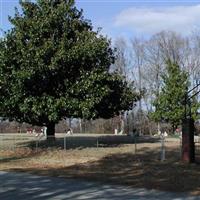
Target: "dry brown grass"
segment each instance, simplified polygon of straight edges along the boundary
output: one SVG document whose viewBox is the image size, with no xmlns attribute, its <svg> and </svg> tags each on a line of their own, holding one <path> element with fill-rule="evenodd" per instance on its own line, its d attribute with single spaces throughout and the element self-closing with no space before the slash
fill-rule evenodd
<svg viewBox="0 0 200 200">
<path fill-rule="evenodd" d="M 180 152 L 179 143 L 174 141 L 166 143 L 166 160 L 163 162 L 160 161 L 160 143 L 142 143 L 137 145 L 137 154 L 134 153 L 134 145 L 120 145 L 115 147 L 97 148 L 99 149 L 93 147 L 80 149 L 81 148 L 71 149 L 66 151 L 59 149 L 39 149 L 37 152 L 28 148 L 18 149 L 14 151 L 1 151 L 0 154 L 1 159 L 0 170 L 22 171 L 44 175 L 56 176 L 70 178 L 82 178 L 105 182 L 110 182 L 114 184 L 119 184 L 128 185 L 132 187 L 146 187 L 144 188 L 181 192 L 188 192 L 194 195 L 200 195 L 200 165 L 196 164 L 185 164 L 179 161 L 180 159 Z"/>
</svg>

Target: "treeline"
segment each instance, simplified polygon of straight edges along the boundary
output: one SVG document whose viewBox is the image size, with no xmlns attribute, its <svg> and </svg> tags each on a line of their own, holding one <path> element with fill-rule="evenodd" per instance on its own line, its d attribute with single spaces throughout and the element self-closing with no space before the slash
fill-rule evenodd
<svg viewBox="0 0 200 200">
<path fill-rule="evenodd" d="M 56 126 L 56 133 L 65 133 L 70 127 L 72 128 L 74 133 L 87 133 L 108 134 L 114 134 L 116 128 L 119 132 L 121 129 L 121 120 L 119 116 L 114 117 L 116 118 L 106 119 L 87 120 L 81 119 L 66 119 L 59 122 Z M 0 124 L 0 133 L 25 133 L 28 131 L 26 130 L 31 130 L 35 129 L 36 133 L 41 132 L 41 127 L 37 126 L 33 126 L 29 124 L 25 123 L 21 124 L 17 122 L 1 121 Z M 130 114 L 123 118 L 124 122 L 124 134 L 128 133 L 139 130 L 140 129 L 137 129 L 139 122 L 137 116 L 138 115 Z M 143 132 L 147 134 L 151 134 L 150 130 L 156 131 L 156 124 L 154 123 L 151 124 L 151 128 L 147 126 L 149 125 L 145 119 L 143 122 L 142 132 Z"/>
<path fill-rule="evenodd" d="M 123 130 L 127 133 L 135 131 L 142 134 L 155 134 L 159 128 L 159 130 L 166 130 L 171 133 L 173 129 L 180 126 L 180 119 L 183 114 L 179 107 L 177 108 L 175 104 L 179 104 L 181 102 L 182 96 L 180 97 L 178 93 L 182 90 L 182 95 L 189 89 L 194 87 L 200 79 L 200 35 L 199 31 L 195 31 L 189 35 L 185 36 L 169 31 L 163 31 L 147 39 L 141 38 L 134 38 L 130 40 L 126 40 L 125 38 L 119 38 L 114 41 L 114 45 L 116 48 L 116 61 L 111 67 L 110 71 L 115 71 L 123 75 L 126 80 L 141 94 L 141 100 L 134 104 L 132 110 L 121 112 L 120 116 L 106 120 L 104 119 L 93 120 L 77 119 L 61 121 L 56 127 L 56 132 L 63 132 L 69 127 L 73 127 L 76 132 L 110 133 L 114 133 L 114 129 Z M 1 132 L 16 132 L 16 127 L 21 126 L 14 122 L 10 123 L 3 121 L 0 125 Z M 177 84 L 176 90 L 169 92 L 172 97 L 178 96 L 179 101 L 169 99 L 169 96 L 165 96 L 167 87 L 169 91 L 172 87 L 166 84 L 169 82 L 173 85 Z M 158 104 L 164 102 L 167 98 L 168 104 L 172 103 L 171 113 L 166 117 L 164 109 L 168 105 L 162 104 L 159 108 Z M 198 124 L 198 110 L 199 106 L 198 97 L 194 99 L 195 109 L 193 109 L 194 114 L 196 114 L 196 124 Z M 174 111 L 180 115 L 173 121 L 175 114 Z M 176 70 L 170 70 L 170 65 L 175 67 Z M 21 125 L 25 130 L 29 125 Z M 177 86 L 184 85 L 185 89 L 182 86 L 182 89 Z M 180 79 L 182 82 L 182 84 L 178 83 Z M 164 112 L 164 115 L 160 113 Z"/>
<path fill-rule="evenodd" d="M 123 38 L 119 38 L 114 42 L 117 49 L 117 59 L 115 63 L 112 67 L 112 70 L 115 70 L 124 75 L 127 81 L 132 82 L 138 92 L 141 94 L 142 98 L 133 109 L 134 113 L 137 113 L 138 121 L 137 128 L 139 132 L 148 133 L 155 133 L 155 121 L 157 124 L 157 129 L 162 131 L 162 129 L 167 130 L 170 132 L 174 132 L 176 128 L 180 127 L 182 118 L 184 117 L 184 95 L 199 82 L 200 78 L 200 32 L 197 30 L 186 36 L 170 31 L 164 31 L 156 34 L 149 38 L 134 38 L 131 40 L 127 40 Z M 198 95 L 191 100 L 192 107 L 191 109 L 193 118 L 198 122 L 199 117 L 198 112 L 199 106 Z M 149 128 L 143 131 L 144 123 Z M 193 94 L 198 91 L 198 88 L 195 89 Z M 187 112 L 189 112 L 189 108 L 187 106 Z"/>
</svg>

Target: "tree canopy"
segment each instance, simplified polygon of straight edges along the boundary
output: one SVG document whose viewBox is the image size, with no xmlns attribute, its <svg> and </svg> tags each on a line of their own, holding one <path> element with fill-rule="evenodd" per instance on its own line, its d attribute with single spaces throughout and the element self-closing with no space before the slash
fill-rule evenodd
<svg viewBox="0 0 200 200">
<path fill-rule="evenodd" d="M 111 46 L 111 41 L 106 37 L 100 34 L 99 30 L 94 32 L 91 22 L 83 17 L 83 11 L 77 9 L 73 0 L 37 0 L 36 2 L 22 1 L 20 3 L 22 9 L 22 13 L 16 10 L 15 16 L 9 18 L 12 25 L 11 29 L 5 33 L 5 37 L 0 40 L 0 116 L 21 122 L 26 122 L 35 125 L 45 125 L 48 127 L 47 135 L 54 135 L 54 130 L 55 124 L 64 117 L 70 117 L 85 118 L 89 119 L 98 117 L 109 118 L 119 113 L 120 111 L 132 108 L 133 102 L 137 100 L 138 96 L 130 85 L 118 73 L 109 73 L 110 65 L 114 63 L 115 57 L 115 53 Z"/>
<path fill-rule="evenodd" d="M 162 82 L 163 86 L 159 95 L 155 100 L 154 103 L 155 108 L 155 112 L 153 112 L 151 116 L 156 121 L 161 121 L 168 122 L 172 124 L 173 128 L 181 124 L 181 120 L 184 118 L 185 110 L 185 98 L 189 87 L 188 74 L 180 69 L 179 65 L 168 60 L 167 65 L 166 72 L 162 77 Z M 194 97 L 192 104 L 192 111 L 193 117 L 197 117 L 196 114 L 199 105 L 195 99 Z M 188 110 L 189 108 L 187 106 L 187 113 L 188 115 Z"/>
</svg>

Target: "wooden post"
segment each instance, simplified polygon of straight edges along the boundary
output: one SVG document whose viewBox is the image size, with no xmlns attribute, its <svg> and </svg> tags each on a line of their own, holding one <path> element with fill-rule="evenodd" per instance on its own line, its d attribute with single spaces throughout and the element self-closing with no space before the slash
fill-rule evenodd
<svg viewBox="0 0 200 200">
<path fill-rule="evenodd" d="M 182 161 L 189 163 L 191 163 L 195 162 L 195 155 L 194 138 L 194 120 L 190 118 L 189 119 L 185 119 L 183 120 L 182 129 Z"/>
</svg>

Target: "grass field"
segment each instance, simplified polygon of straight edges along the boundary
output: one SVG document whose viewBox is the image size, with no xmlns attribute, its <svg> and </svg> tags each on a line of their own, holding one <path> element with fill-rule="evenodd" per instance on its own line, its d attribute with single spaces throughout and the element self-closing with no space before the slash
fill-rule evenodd
<svg viewBox="0 0 200 200">
<path fill-rule="evenodd" d="M 120 184 L 127 185 L 131 187 L 146 187 L 144 188 L 181 192 L 188 192 L 194 195 L 200 195 L 200 165 L 196 164 L 192 164 L 190 165 L 180 162 L 180 144 L 178 139 L 167 139 L 166 146 L 166 160 L 162 162 L 160 160 L 160 142 L 157 140 L 150 140 L 138 141 L 136 154 L 134 144 L 115 144 L 101 146 L 98 148 L 95 146 L 88 146 L 76 145 L 63 151 L 62 147 L 41 148 L 35 149 L 28 146 L 24 146 L 25 143 L 31 141 L 22 142 L 23 144 L 20 148 L 10 149 L 0 151 L 0 170 L 17 171 L 22 171 L 37 174 L 63 177 L 68 178 L 80 178 L 104 182 L 110 182 L 114 184 Z M 82 138 L 77 135 L 77 140 Z M 97 136 L 93 135 L 92 137 L 96 138 Z"/>
</svg>

